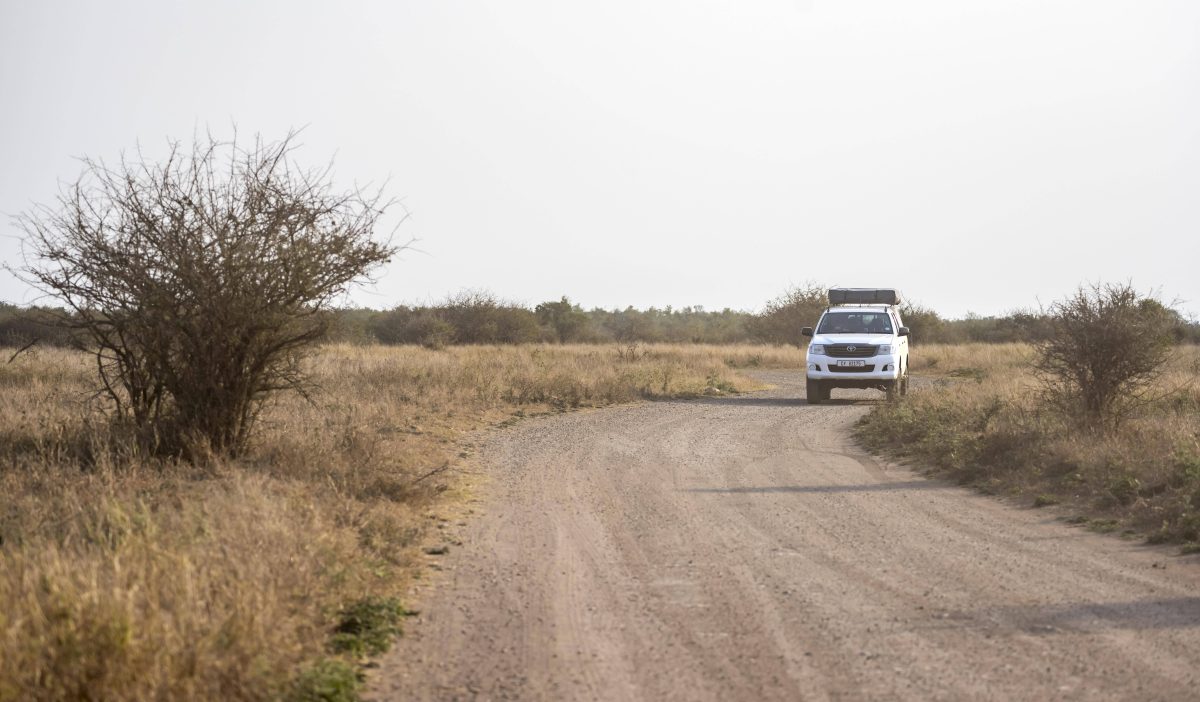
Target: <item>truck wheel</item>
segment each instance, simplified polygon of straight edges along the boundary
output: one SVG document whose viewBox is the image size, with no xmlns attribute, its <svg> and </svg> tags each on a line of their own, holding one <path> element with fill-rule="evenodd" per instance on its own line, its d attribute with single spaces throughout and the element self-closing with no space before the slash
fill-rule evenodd
<svg viewBox="0 0 1200 702">
<path fill-rule="evenodd" d="M 886 398 L 888 402 L 894 402 L 897 397 L 897 392 L 900 381 L 896 380 L 897 381 L 891 381 L 886 384 Z"/>
<path fill-rule="evenodd" d="M 909 380 L 906 374 L 900 381 L 899 395 L 903 397 L 907 395 Z"/>
<path fill-rule="evenodd" d="M 826 391 L 822 386 L 821 381 L 809 379 L 806 383 L 806 391 L 807 403 L 815 405 L 822 404 L 823 396 Z"/>
</svg>

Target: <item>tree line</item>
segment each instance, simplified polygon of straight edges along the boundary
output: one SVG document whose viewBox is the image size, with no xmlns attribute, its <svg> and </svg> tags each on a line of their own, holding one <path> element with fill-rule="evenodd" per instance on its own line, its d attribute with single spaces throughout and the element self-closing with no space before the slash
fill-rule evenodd
<svg viewBox="0 0 1200 702">
<path fill-rule="evenodd" d="M 326 341 L 356 343 L 407 344 L 438 348 L 450 345 L 543 343 L 702 343 L 709 344 L 768 343 L 804 345 L 800 329 L 814 323 L 826 305 L 824 288 L 816 285 L 790 289 L 755 312 L 730 309 L 707 310 L 700 306 L 609 309 L 586 309 L 566 297 L 533 305 L 508 302 L 487 291 L 463 291 L 435 304 L 401 305 L 385 310 L 349 308 L 327 310 Z M 1020 310 L 997 316 L 970 315 L 951 320 L 919 304 L 905 304 L 901 313 L 915 343 L 1038 343 L 1052 335 L 1051 315 L 1037 311 Z M 0 302 L 0 346 L 19 348 L 35 340 L 50 346 L 70 346 L 71 330 L 56 323 L 66 312 L 48 307 L 21 307 Z M 1172 317 L 1172 336 L 1178 343 L 1200 343 L 1200 324 L 1168 309 L 1167 314 Z"/>
</svg>

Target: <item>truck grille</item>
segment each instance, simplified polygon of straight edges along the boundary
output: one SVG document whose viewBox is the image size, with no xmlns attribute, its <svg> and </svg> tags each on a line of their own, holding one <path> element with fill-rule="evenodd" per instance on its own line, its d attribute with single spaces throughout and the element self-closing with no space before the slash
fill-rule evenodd
<svg viewBox="0 0 1200 702">
<path fill-rule="evenodd" d="M 869 365 L 858 367 L 841 367 L 831 364 L 827 367 L 830 372 L 843 373 L 863 373 L 875 371 L 875 365 Z"/>
<path fill-rule="evenodd" d="M 826 344 L 826 355 L 830 357 L 839 358 L 864 358 L 871 357 L 876 355 L 877 347 L 873 345 L 839 344 Z"/>
</svg>

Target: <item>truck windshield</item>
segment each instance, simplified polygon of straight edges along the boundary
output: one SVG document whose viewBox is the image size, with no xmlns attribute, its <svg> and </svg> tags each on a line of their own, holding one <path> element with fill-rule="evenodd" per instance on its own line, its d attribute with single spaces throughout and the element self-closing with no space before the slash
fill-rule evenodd
<svg viewBox="0 0 1200 702">
<path fill-rule="evenodd" d="M 888 315 L 880 312 L 830 312 L 823 317 L 817 330 L 817 334 L 893 334 L 892 324 Z"/>
</svg>

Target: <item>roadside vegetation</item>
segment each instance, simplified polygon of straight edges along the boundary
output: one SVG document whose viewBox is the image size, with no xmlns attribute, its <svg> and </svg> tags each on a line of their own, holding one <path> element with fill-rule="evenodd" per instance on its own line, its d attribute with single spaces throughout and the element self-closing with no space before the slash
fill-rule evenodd
<svg viewBox="0 0 1200 702">
<path fill-rule="evenodd" d="M 279 395 L 267 404 L 242 453 L 197 463 L 149 453 L 87 399 L 94 387 L 94 361 L 81 352 L 34 347 L 0 368 L 0 600 L 0 700 L 169 699 L 353 699 L 361 657 L 379 653 L 403 625 L 403 595 L 420 570 L 423 546 L 439 545 L 437 523 L 461 507 L 470 491 L 471 431 L 537 414 L 651 398 L 709 395 L 756 388 L 733 368 L 797 366 L 795 349 L 766 347 L 644 346 L 401 347 L 327 345 L 304 363 L 314 383 L 308 400 L 297 394 Z"/>
<path fill-rule="evenodd" d="M 913 374 L 936 379 L 901 402 L 876 407 L 859 423 L 858 435 L 868 447 L 905 457 L 939 475 L 993 493 L 1014 497 L 1038 507 L 1056 505 L 1074 522 L 1102 531 L 1122 531 L 1158 542 L 1177 542 L 1189 551 L 1200 546 L 1200 347 L 1174 344 L 1165 339 L 1161 305 L 1131 296 L 1126 286 L 1087 288 L 1054 306 L 1054 334 L 1042 344 L 923 346 L 913 356 Z M 1105 310 L 1104 305 L 1116 305 L 1120 311 Z"/>
</svg>

